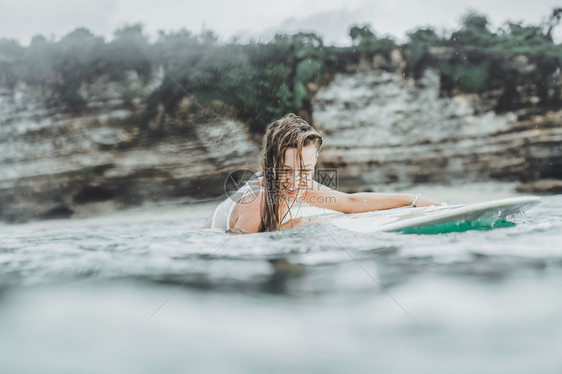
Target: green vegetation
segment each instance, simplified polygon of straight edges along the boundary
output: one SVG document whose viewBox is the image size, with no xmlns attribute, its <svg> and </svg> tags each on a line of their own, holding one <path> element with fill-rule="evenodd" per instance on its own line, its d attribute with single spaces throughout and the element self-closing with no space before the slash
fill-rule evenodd
<svg viewBox="0 0 562 374">
<path fill-rule="evenodd" d="M 447 35 L 438 35 L 431 27 L 410 32 L 407 44 L 399 45 L 390 37 L 378 37 L 368 25 L 355 25 L 350 28 L 351 45 L 346 47 L 325 46 L 321 37 L 313 33 L 299 33 L 292 35 L 277 35 L 269 42 L 223 43 L 210 30 L 196 35 L 186 30 L 161 34 L 151 43 L 140 25 L 127 26 L 115 31 L 112 41 L 107 41 L 82 27 L 57 40 L 36 36 L 26 48 L 14 40 L 0 39 L 0 85 L 13 87 L 20 82 L 40 87 L 48 105 L 72 111 L 82 111 L 87 103 L 80 89 L 98 80 L 123 82 L 132 70 L 146 83 L 157 70 L 163 69 L 164 77 L 160 85 L 145 98 L 138 89 L 125 86 L 120 95 L 127 106 L 139 99 L 145 102 L 146 110 L 139 120 L 139 128 L 150 129 L 149 122 L 157 122 L 162 130 L 166 120 L 185 126 L 195 120 L 215 116 L 233 116 L 247 123 L 254 132 L 262 132 L 266 124 L 289 112 L 310 116 L 312 111 L 311 99 L 318 86 L 325 84 L 338 72 L 354 70 L 362 61 L 370 64 L 387 71 L 395 71 L 400 66 L 391 58 L 393 51 L 400 51 L 405 60 L 404 74 L 419 78 L 428 67 L 438 69 L 441 75 L 442 90 L 447 93 L 462 92 L 477 93 L 490 89 L 502 89 L 507 97 L 500 99 L 497 110 L 512 110 L 517 103 L 515 85 L 524 80 L 534 83 L 544 105 L 560 105 L 560 95 L 551 94 L 556 88 L 552 77 L 562 66 L 562 46 L 553 42 L 552 31 L 558 24 L 562 15 L 562 9 L 555 9 L 549 19 L 539 26 L 508 23 L 495 32 L 491 31 L 486 17 L 473 11 L 465 15 L 459 29 Z M 522 74 L 514 62 L 515 56 L 523 56 L 538 68 Z"/>
<path fill-rule="evenodd" d="M 493 89 L 502 89 L 504 93 L 496 110 L 500 111 L 517 109 L 520 99 L 515 91 L 515 86 L 524 82 L 530 83 L 536 86 L 542 104 L 546 106 L 560 106 L 560 93 L 554 82 L 562 64 L 562 45 L 553 43 L 552 31 L 558 24 L 562 16 L 562 8 L 554 9 L 546 22 L 539 26 L 508 22 L 494 33 L 489 28 L 489 22 L 485 16 L 474 11 L 469 12 L 463 17 L 460 28 L 449 35 L 438 36 L 433 29 L 419 29 L 409 34 L 410 41 L 404 47 L 407 57 L 406 72 L 418 79 L 426 68 L 437 67 L 441 73 L 442 90 L 450 92 L 455 90 L 468 93 L 477 93 Z M 536 68 L 529 72 L 518 66 L 518 62 L 514 61 L 517 56 L 524 56 L 529 66 L 535 64 Z M 549 95 L 549 90 L 558 91 Z"/>
<path fill-rule="evenodd" d="M 451 86 L 456 87 L 461 91 L 467 93 L 476 93 L 482 90 L 488 80 L 488 64 L 472 65 L 441 63 L 440 68 L 441 78 L 445 85 L 447 84 Z"/>
</svg>

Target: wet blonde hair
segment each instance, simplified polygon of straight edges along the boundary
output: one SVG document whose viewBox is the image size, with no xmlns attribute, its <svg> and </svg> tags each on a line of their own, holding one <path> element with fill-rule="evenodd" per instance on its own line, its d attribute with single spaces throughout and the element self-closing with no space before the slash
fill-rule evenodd
<svg viewBox="0 0 562 374">
<path fill-rule="evenodd" d="M 262 159 L 261 163 L 262 171 L 264 178 L 264 198 L 262 208 L 260 231 L 272 231 L 279 230 L 281 223 L 286 215 L 280 218 L 279 209 L 280 187 L 280 170 L 284 169 L 285 157 L 285 151 L 291 148 L 295 148 L 298 162 L 300 166 L 300 170 L 304 169 L 302 157 L 302 148 L 312 144 L 316 145 L 318 153 L 320 151 L 323 141 L 321 133 L 300 117 L 291 113 L 268 125 L 263 141 Z"/>
</svg>

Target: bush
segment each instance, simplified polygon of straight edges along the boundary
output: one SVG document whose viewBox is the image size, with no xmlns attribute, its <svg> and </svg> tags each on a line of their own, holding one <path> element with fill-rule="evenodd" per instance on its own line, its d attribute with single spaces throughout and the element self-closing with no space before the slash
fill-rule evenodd
<svg viewBox="0 0 562 374">
<path fill-rule="evenodd" d="M 554 43 L 550 35 L 557 22 L 550 20 L 548 25 L 524 25 L 520 23 L 507 22 L 503 27 L 494 32 L 489 29 L 489 23 L 486 16 L 471 10 L 463 18 L 459 29 L 452 32 L 449 37 L 439 36 L 430 28 L 419 29 L 408 34 L 409 42 L 404 46 L 407 59 L 406 74 L 419 78 L 427 67 L 438 68 L 441 74 L 442 89 L 449 92 L 455 89 L 464 92 L 479 92 L 489 88 L 504 89 L 506 98 L 516 95 L 512 92 L 517 83 L 525 79 L 529 82 L 534 83 L 537 91 L 543 102 L 552 105 L 561 99 L 549 96 L 548 87 L 552 87 L 552 74 L 562 66 L 562 45 Z M 517 56 L 525 56 L 537 66 L 532 77 L 523 77 L 522 73 L 516 71 L 511 61 Z M 436 47 L 441 47 L 452 52 L 451 56 L 433 54 L 430 50 Z M 559 21 L 562 10 L 554 10 L 553 17 Z M 511 110 L 512 105 L 506 102 L 502 104 L 502 110 Z"/>
<path fill-rule="evenodd" d="M 441 79 L 445 81 L 441 85 L 450 85 L 449 88 L 457 87 L 461 92 L 470 93 L 480 93 L 486 86 L 488 75 L 488 68 L 487 64 L 475 66 L 465 65 L 455 65 L 447 63 L 438 65 L 441 75 Z"/>
</svg>

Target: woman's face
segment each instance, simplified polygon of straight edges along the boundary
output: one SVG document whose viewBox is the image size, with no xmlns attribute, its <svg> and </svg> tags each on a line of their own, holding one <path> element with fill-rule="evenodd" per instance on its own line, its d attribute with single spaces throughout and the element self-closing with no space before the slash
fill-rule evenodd
<svg viewBox="0 0 562 374">
<path fill-rule="evenodd" d="M 280 190 L 281 194 L 290 199 L 295 198 L 302 195 L 306 189 L 311 186 L 314 170 L 317 160 L 317 148 L 315 144 L 312 144 L 302 148 L 302 156 L 304 167 L 301 171 L 297 156 L 297 148 L 290 148 L 285 151 L 285 162 L 282 166 L 282 171 L 280 174 Z"/>
</svg>

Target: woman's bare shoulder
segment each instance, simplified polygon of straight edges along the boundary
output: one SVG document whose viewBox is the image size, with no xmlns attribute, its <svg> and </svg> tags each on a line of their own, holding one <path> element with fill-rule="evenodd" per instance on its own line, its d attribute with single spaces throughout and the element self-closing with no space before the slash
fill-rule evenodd
<svg viewBox="0 0 562 374">
<path fill-rule="evenodd" d="M 263 192 L 257 192 L 253 194 L 245 196 L 242 200 L 238 202 L 233 210 L 231 221 L 231 226 L 233 231 L 238 230 L 248 233 L 258 232 L 261 221 L 261 211 L 263 196 Z"/>
</svg>

